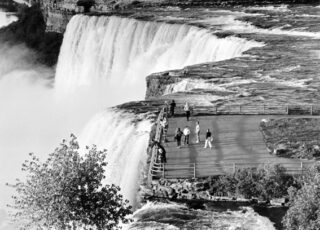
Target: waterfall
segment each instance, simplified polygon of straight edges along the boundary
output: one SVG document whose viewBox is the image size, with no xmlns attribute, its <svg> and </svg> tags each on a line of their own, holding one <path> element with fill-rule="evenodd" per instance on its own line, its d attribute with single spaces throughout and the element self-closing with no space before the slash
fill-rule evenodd
<svg viewBox="0 0 320 230">
<path fill-rule="evenodd" d="M 243 52 L 253 47 L 261 46 L 261 43 L 233 37 L 220 39 L 213 35 L 207 30 L 187 25 L 183 25 L 154 22 L 148 22 L 132 19 L 113 16 L 109 17 L 102 16 L 98 17 L 92 16 L 77 15 L 72 18 L 67 27 L 58 62 L 55 83 L 55 90 L 57 95 L 64 100 L 83 101 L 83 107 L 88 109 L 89 104 L 96 103 L 102 107 L 114 105 L 131 100 L 144 99 L 145 90 L 145 77 L 149 74 L 165 70 L 181 68 L 185 66 L 200 63 L 218 61 L 241 56 Z M 139 184 L 139 172 L 146 161 L 148 140 L 152 122 L 133 114 L 109 109 L 92 118 L 84 129 L 79 139 L 81 145 L 87 145 L 95 144 L 100 149 L 108 149 L 107 159 L 108 163 L 105 183 L 113 183 L 120 186 L 125 197 L 134 205 Z"/>
<path fill-rule="evenodd" d="M 56 89 L 59 95 L 83 94 L 87 96 L 110 98 L 103 101 L 104 105 L 114 105 L 132 100 L 143 99 L 145 94 L 145 77 L 152 73 L 172 69 L 178 69 L 188 65 L 224 60 L 239 56 L 245 51 L 253 47 L 261 46 L 261 43 L 233 37 L 220 39 L 213 35 L 207 30 L 187 25 L 183 25 L 141 21 L 113 16 L 109 17 L 102 17 L 77 15 L 69 22 L 61 50 L 57 68 L 56 81 Z"/>
<path fill-rule="evenodd" d="M 84 129 L 79 139 L 80 142 L 83 146 L 95 144 L 100 149 L 107 149 L 107 156 L 106 160 L 108 163 L 105 174 L 106 178 L 103 184 L 108 183 L 108 184 L 112 183 L 120 186 L 123 196 L 130 201 L 131 205 L 135 206 L 136 202 L 136 193 L 137 193 L 140 180 L 139 176 L 147 160 L 147 151 L 150 129 L 151 131 L 151 123 L 144 114 L 139 116 L 130 113 L 109 109 L 94 116 Z"/>
</svg>

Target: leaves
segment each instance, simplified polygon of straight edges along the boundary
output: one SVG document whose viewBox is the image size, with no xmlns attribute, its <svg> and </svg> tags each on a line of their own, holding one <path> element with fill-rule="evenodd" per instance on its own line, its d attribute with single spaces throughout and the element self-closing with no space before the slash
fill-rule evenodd
<svg viewBox="0 0 320 230">
<path fill-rule="evenodd" d="M 63 140 L 59 147 L 55 151 L 49 155 L 48 159 L 43 163 L 32 153 L 30 153 L 30 161 L 26 160 L 22 166 L 22 170 L 27 172 L 27 178 L 25 182 L 17 181 L 13 186 L 16 190 L 18 195 L 13 198 L 15 203 L 11 207 L 18 210 L 13 217 L 23 223 L 22 227 L 26 229 L 41 226 L 41 228 L 49 229 L 53 228 L 60 229 L 75 229 L 81 227 L 85 228 L 106 229 L 114 229 L 120 221 L 127 222 L 126 216 L 131 213 L 131 208 L 119 193 L 120 187 L 113 185 L 108 185 L 102 186 L 101 182 L 104 177 L 105 167 L 106 150 L 98 151 L 96 146 L 86 149 L 87 153 L 82 157 L 79 153 L 79 145 L 75 136 L 72 133 L 70 142 Z"/>
</svg>

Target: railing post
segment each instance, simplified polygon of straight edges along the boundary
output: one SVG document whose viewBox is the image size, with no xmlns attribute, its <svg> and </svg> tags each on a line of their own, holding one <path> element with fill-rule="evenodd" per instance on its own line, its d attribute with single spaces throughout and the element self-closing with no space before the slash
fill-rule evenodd
<svg viewBox="0 0 320 230">
<path fill-rule="evenodd" d="M 193 178 L 196 178 L 196 163 L 193 163 Z"/>
<path fill-rule="evenodd" d="M 303 162 L 300 163 L 301 170 L 301 174 L 303 174 Z"/>
<path fill-rule="evenodd" d="M 215 109 L 216 111 L 216 116 L 218 113 L 218 107 L 216 105 Z"/>
<path fill-rule="evenodd" d="M 236 163 L 233 163 L 233 172 L 235 175 L 236 169 Z"/>
<path fill-rule="evenodd" d="M 241 115 L 242 112 L 241 105 L 239 105 L 239 112 Z"/>
<path fill-rule="evenodd" d="M 311 105 L 310 110 L 310 114 L 313 115 L 313 105 Z"/>
<path fill-rule="evenodd" d="M 286 105 L 286 114 L 289 115 L 289 107 L 290 106 Z"/>
<path fill-rule="evenodd" d="M 265 114 L 265 105 L 263 105 L 263 114 Z"/>
</svg>

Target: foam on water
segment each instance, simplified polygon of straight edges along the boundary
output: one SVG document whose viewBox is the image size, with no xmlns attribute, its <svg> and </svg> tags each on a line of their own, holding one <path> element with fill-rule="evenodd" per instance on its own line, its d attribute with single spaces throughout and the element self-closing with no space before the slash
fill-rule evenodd
<svg viewBox="0 0 320 230">
<path fill-rule="evenodd" d="M 240 56 L 245 51 L 253 47 L 261 46 L 261 43 L 233 37 L 220 39 L 213 35 L 207 30 L 197 28 L 193 26 L 141 21 L 117 17 L 99 17 L 75 16 L 68 25 L 58 62 L 56 78 L 56 89 L 58 95 L 83 92 L 90 94 L 99 94 L 104 97 L 113 99 L 105 101 L 106 105 L 112 105 L 131 100 L 144 98 L 146 88 L 145 77 L 151 73 L 172 69 L 177 69 L 189 65 L 212 61 L 219 61 Z"/>
<path fill-rule="evenodd" d="M 108 163 L 105 174 L 106 178 L 104 182 L 109 184 L 112 183 L 121 187 L 122 193 L 126 199 L 128 199 L 134 207 L 136 203 L 136 196 L 140 182 L 140 172 L 144 169 L 144 165 L 147 160 L 147 150 L 149 137 L 152 124 L 148 119 L 145 114 L 139 116 L 133 114 L 111 109 L 105 111 L 94 116 L 84 129 L 79 139 L 82 146 L 95 144 L 100 149 L 107 149 L 108 151 L 106 160 Z"/>
<path fill-rule="evenodd" d="M 195 229 L 198 227 L 202 227 L 202 229 L 211 229 L 213 228 L 219 230 L 275 230 L 274 224 L 266 218 L 259 215 L 251 208 L 243 208 L 239 211 L 227 211 L 221 212 L 191 209 L 184 205 L 173 203 L 167 203 L 149 202 L 133 214 L 134 223 L 126 227 L 129 229 L 151 229 L 157 224 L 166 229 L 174 229 L 191 228 Z"/>
<path fill-rule="evenodd" d="M 10 13 L 2 12 L 0 8 L 0 28 L 1 28 L 10 24 L 13 22 L 18 20 L 18 18 L 14 15 Z"/>
</svg>

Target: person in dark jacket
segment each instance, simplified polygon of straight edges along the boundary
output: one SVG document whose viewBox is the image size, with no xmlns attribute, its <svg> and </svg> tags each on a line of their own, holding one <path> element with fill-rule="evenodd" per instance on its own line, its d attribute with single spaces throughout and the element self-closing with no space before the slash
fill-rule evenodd
<svg viewBox="0 0 320 230">
<path fill-rule="evenodd" d="M 212 139 L 212 135 L 209 129 L 207 129 L 206 136 L 205 144 L 204 148 L 207 148 L 209 146 L 211 150 L 212 146 L 212 143 L 211 145 Z"/>
<path fill-rule="evenodd" d="M 166 152 L 165 148 L 161 145 L 158 146 L 158 151 L 160 158 L 161 163 L 167 163 L 166 156 Z"/>
<path fill-rule="evenodd" d="M 174 116 L 174 112 L 175 110 L 176 104 L 174 100 L 172 100 L 172 102 L 170 104 L 170 113 L 172 117 Z"/>
<path fill-rule="evenodd" d="M 181 130 L 179 129 L 181 128 L 177 128 L 175 135 L 175 138 L 177 142 L 177 148 L 181 148 L 181 139 L 183 134 Z"/>
</svg>

